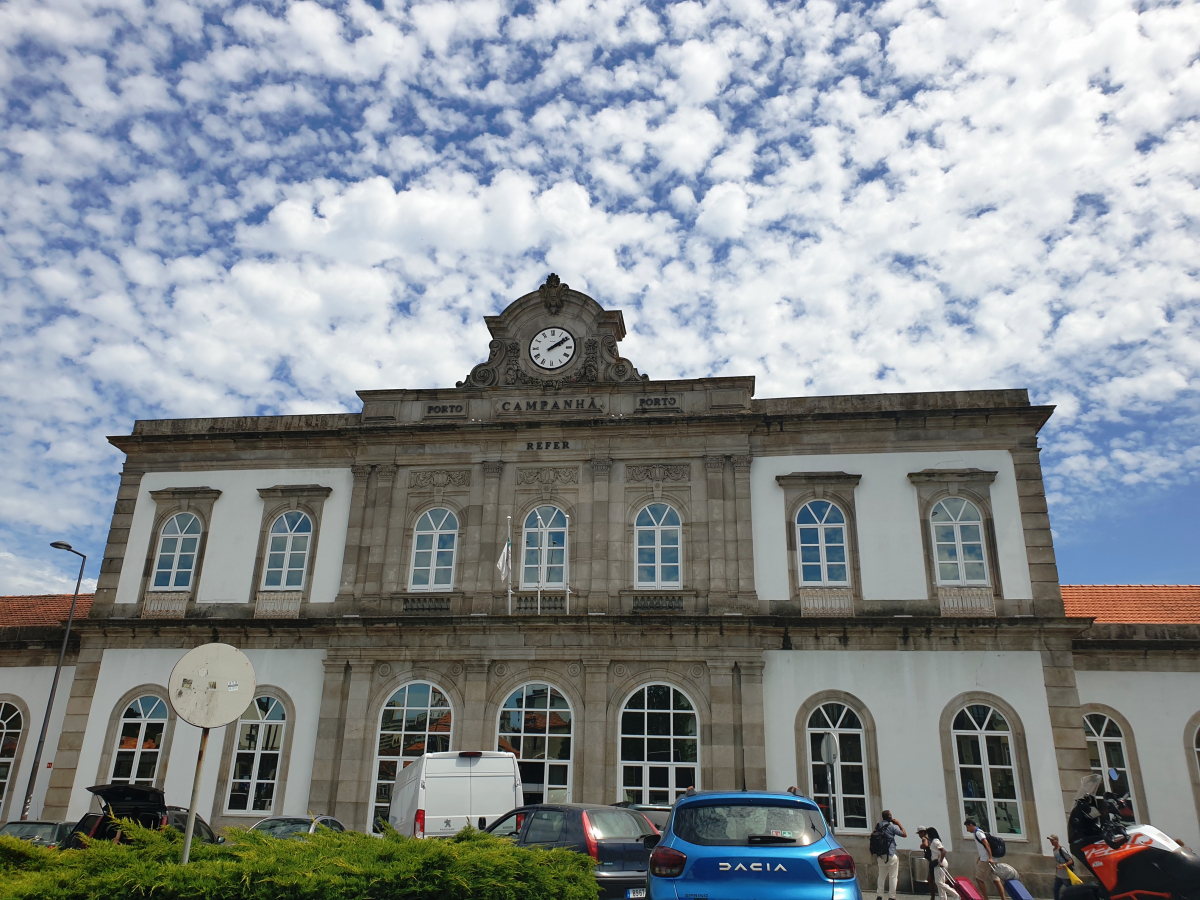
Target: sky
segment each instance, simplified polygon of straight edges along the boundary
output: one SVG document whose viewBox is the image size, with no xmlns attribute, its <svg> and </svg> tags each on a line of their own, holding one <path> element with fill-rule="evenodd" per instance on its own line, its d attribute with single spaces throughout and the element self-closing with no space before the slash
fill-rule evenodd
<svg viewBox="0 0 1200 900">
<path fill-rule="evenodd" d="M 78 562 L 47 545 L 63 538 L 90 555 L 88 588 L 98 571 L 123 458 L 106 440 L 141 418 L 358 411 L 355 389 L 451 386 L 486 356 L 485 316 L 539 285 L 550 271 L 626 316 L 622 353 L 653 378 L 754 374 L 758 396 L 1016 387 L 1057 408 L 1040 444 L 1064 583 L 1199 583 L 1200 363 L 1200 4 L 1101 0 L 890 0 L 886 2 L 510 2 L 10 0 L 0 6 L 0 594 L 70 590 Z"/>
</svg>

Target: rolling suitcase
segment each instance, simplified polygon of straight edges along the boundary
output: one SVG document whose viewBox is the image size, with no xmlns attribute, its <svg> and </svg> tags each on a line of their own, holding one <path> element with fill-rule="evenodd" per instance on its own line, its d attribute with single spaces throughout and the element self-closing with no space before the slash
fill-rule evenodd
<svg viewBox="0 0 1200 900">
<path fill-rule="evenodd" d="M 952 878 L 954 888 L 963 900 L 982 900 L 979 892 L 973 881 L 969 878 L 963 877 Z"/>
<path fill-rule="evenodd" d="M 1032 896 L 1020 881 L 1016 879 L 1005 881 L 1005 886 L 1008 894 L 1011 900 L 1033 900 Z"/>
</svg>

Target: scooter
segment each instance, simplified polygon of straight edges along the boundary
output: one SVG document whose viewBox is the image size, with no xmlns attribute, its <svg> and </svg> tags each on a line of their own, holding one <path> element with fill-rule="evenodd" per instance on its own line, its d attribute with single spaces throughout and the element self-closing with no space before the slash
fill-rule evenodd
<svg viewBox="0 0 1200 900">
<path fill-rule="evenodd" d="M 1101 790 L 1101 774 L 1095 773 L 1082 779 L 1068 823 L 1068 838 L 1071 852 L 1097 880 L 1098 884 L 1075 885 L 1061 892 L 1061 900 L 1200 900 L 1200 857 L 1158 829 L 1148 825 L 1126 827 L 1118 812 L 1129 800 Z M 1112 771 L 1109 779 L 1115 782 L 1119 773 Z"/>
</svg>

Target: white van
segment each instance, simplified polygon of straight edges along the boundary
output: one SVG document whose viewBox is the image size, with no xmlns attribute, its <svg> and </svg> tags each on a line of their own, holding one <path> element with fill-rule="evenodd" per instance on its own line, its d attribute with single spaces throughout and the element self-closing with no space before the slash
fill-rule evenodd
<svg viewBox="0 0 1200 900">
<path fill-rule="evenodd" d="M 516 758 L 512 753 L 493 751 L 428 752 L 402 770 L 394 787 L 388 821 L 399 833 L 419 837 L 451 837 L 468 824 L 482 829 L 513 809 L 523 805 L 522 785 Z"/>
</svg>

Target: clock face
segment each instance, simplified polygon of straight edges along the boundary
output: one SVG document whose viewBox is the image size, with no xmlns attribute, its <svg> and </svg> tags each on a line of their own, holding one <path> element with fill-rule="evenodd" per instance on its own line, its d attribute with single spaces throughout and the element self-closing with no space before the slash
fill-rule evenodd
<svg viewBox="0 0 1200 900">
<path fill-rule="evenodd" d="M 555 370 L 565 365 L 574 357 L 575 345 L 573 335 L 561 328 L 547 328 L 537 333 L 530 342 L 530 355 L 535 364 L 544 369 Z"/>
</svg>

